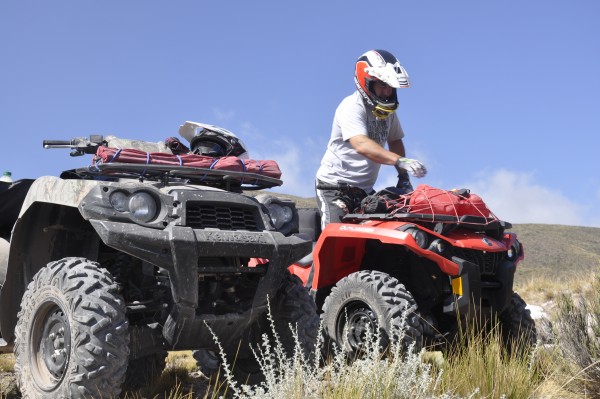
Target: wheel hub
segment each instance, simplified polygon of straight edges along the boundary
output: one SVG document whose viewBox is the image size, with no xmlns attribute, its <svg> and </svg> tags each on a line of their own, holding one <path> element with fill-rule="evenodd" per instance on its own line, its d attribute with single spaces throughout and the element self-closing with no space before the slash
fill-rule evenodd
<svg viewBox="0 0 600 399">
<path fill-rule="evenodd" d="M 63 375 L 67 366 L 68 362 L 70 347 L 70 338 L 68 321 L 61 309 L 57 307 L 49 312 L 44 323 L 44 329 L 39 342 L 39 354 L 42 358 L 43 363 L 51 376 L 55 379 L 60 379 Z"/>
<path fill-rule="evenodd" d="M 349 304 L 344 308 L 345 312 L 342 313 L 338 321 L 338 336 L 345 336 L 348 344 L 353 350 L 357 350 L 362 349 L 367 338 L 367 334 L 375 334 L 378 328 L 377 318 L 375 313 L 365 302 L 354 302 Z"/>
</svg>

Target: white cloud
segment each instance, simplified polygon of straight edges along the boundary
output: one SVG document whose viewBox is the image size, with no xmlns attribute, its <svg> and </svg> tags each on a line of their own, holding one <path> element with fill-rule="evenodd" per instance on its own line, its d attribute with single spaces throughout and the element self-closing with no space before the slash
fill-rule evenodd
<svg viewBox="0 0 600 399">
<path fill-rule="evenodd" d="M 240 137 L 242 137 L 245 143 L 249 145 L 252 144 L 251 150 L 252 148 L 265 146 L 263 143 L 268 142 L 268 140 L 261 131 L 257 128 L 250 122 L 243 122 L 240 126 L 239 133 L 235 133 Z"/>
<path fill-rule="evenodd" d="M 532 223 L 574 225 L 590 225 L 588 220 L 583 217 L 585 210 L 584 206 L 576 202 L 559 191 L 544 187 L 536 183 L 533 174 L 506 170 L 501 170 L 478 176 L 476 180 L 465 183 L 464 187 L 481 196 L 487 205 L 499 218 L 515 224 Z"/>
<path fill-rule="evenodd" d="M 319 165 L 321 153 L 309 150 L 310 144 L 305 144 L 302 148 L 289 142 L 278 141 L 270 142 L 268 146 L 264 146 L 259 150 L 255 147 L 252 157 L 256 159 L 271 159 L 277 162 L 282 172 L 283 186 L 274 190 L 283 193 L 304 197 L 311 197 L 315 195 L 314 190 L 314 181 L 316 172 L 315 165 Z"/>
<path fill-rule="evenodd" d="M 302 197 L 311 197 L 315 195 L 314 188 L 314 183 L 316 168 L 319 164 L 323 149 L 315 150 L 316 144 L 309 136 L 305 137 L 302 144 L 288 140 L 276 140 L 266 137 L 260 129 L 250 122 L 246 121 L 238 124 L 237 129 L 232 122 L 225 126 L 244 142 L 252 159 L 261 160 L 275 160 L 281 169 L 283 185 L 272 190 L 279 192 Z M 214 107 L 213 112 L 216 118 L 220 120 L 232 119 L 235 111 L 224 112 Z"/>
</svg>

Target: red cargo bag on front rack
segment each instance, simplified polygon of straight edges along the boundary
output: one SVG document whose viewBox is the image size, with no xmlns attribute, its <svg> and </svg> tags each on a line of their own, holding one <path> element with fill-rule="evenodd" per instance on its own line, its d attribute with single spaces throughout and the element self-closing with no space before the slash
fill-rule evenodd
<svg viewBox="0 0 600 399">
<path fill-rule="evenodd" d="M 97 150 L 93 163 L 102 163 L 106 164 L 114 162 L 144 164 L 173 165 L 240 172 L 245 172 L 257 174 L 278 179 L 281 177 L 281 171 L 277 163 L 272 160 L 261 160 L 243 159 L 233 156 L 227 156 L 219 158 L 201 155 L 191 154 L 184 154 L 178 155 L 155 152 L 151 153 L 129 148 L 122 149 L 100 146 Z"/>
<path fill-rule="evenodd" d="M 452 190 L 445 190 L 422 184 L 417 187 L 413 192 L 409 194 L 408 209 L 408 213 L 421 214 L 442 215 L 454 216 L 458 219 L 464 215 L 496 219 L 495 215 L 490 211 L 482 199 L 478 195 L 470 193 L 468 189 Z"/>
</svg>

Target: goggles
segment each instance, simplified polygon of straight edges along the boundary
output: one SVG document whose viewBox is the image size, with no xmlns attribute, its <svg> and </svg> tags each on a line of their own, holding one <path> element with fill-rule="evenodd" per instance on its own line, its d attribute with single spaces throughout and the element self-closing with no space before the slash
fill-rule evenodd
<svg viewBox="0 0 600 399">
<path fill-rule="evenodd" d="M 385 107 L 378 104 L 373 108 L 372 112 L 377 119 L 385 119 L 387 118 L 395 112 L 397 108 L 397 104 L 393 104 L 392 108 L 387 106 Z"/>
</svg>

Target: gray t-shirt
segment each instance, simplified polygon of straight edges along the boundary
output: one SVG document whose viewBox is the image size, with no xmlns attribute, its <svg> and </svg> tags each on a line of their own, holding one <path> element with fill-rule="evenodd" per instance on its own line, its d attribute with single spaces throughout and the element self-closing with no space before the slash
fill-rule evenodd
<svg viewBox="0 0 600 399">
<path fill-rule="evenodd" d="M 359 135 L 366 135 L 384 147 L 386 142 L 392 142 L 403 138 L 404 134 L 396 113 L 385 119 L 376 119 L 371 110 L 366 107 L 359 92 L 355 91 L 352 95 L 344 98 L 336 110 L 332 127 L 331 137 L 316 176 L 320 180 L 328 184 L 347 183 L 353 186 L 359 187 L 368 193 L 372 190 L 378 175 L 381 164 L 372 161 L 357 153 L 348 140 L 352 137 Z"/>
</svg>

